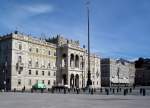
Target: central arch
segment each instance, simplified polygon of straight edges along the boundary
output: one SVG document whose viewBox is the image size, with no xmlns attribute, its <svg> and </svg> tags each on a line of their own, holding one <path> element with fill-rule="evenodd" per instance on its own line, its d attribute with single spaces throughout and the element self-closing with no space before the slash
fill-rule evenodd
<svg viewBox="0 0 150 108">
<path fill-rule="evenodd" d="M 67 78 L 66 74 L 63 74 L 63 84 L 66 85 L 67 83 Z"/>
<path fill-rule="evenodd" d="M 71 74 L 70 79 L 70 88 L 74 88 L 74 76 L 75 75 Z"/>
<path fill-rule="evenodd" d="M 78 88 L 79 88 L 79 76 L 80 75 L 76 74 L 75 79 L 75 87 Z"/>
</svg>

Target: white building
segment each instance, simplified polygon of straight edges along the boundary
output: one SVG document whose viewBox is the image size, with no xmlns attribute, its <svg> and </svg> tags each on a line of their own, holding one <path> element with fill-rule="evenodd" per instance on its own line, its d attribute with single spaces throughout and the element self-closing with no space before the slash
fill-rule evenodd
<svg viewBox="0 0 150 108">
<path fill-rule="evenodd" d="M 0 39 L 0 85 L 1 89 L 5 88 L 5 87 L 9 90 L 11 90 L 15 89 L 20 90 L 24 87 L 27 89 L 31 89 L 34 84 L 38 82 L 41 82 L 45 84 L 47 88 L 51 88 L 53 85 L 62 84 L 68 85 L 71 88 L 77 87 L 81 88 L 86 86 L 87 76 L 87 52 L 85 48 L 81 48 L 78 41 L 74 41 L 65 39 L 62 37 L 58 36 L 52 39 L 51 38 L 51 42 L 47 42 L 44 40 L 37 39 L 30 36 L 19 33 L 16 30 L 16 32 L 3 36 Z M 93 84 L 92 86 L 95 88 L 100 88 L 101 83 L 100 82 L 100 59 L 98 56 L 91 54 L 91 77 Z"/>
<path fill-rule="evenodd" d="M 135 68 L 134 63 L 131 63 L 125 60 L 121 59 L 117 60 L 106 58 L 105 58 L 101 60 L 101 85 L 104 86 L 132 86 L 134 84 L 135 72 Z"/>
</svg>

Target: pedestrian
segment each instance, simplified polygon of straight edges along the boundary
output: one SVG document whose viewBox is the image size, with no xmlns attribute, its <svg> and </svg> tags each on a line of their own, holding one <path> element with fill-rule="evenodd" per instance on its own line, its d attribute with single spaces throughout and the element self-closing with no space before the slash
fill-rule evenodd
<svg viewBox="0 0 150 108">
<path fill-rule="evenodd" d="M 143 88 L 143 96 L 147 95 L 146 94 L 146 89 Z"/>
<path fill-rule="evenodd" d="M 124 96 L 125 96 L 127 92 L 126 93 L 126 89 L 124 89 Z"/>
<path fill-rule="evenodd" d="M 143 88 L 140 88 L 140 96 L 142 94 L 143 90 Z"/>
<path fill-rule="evenodd" d="M 113 87 L 113 95 L 115 93 L 115 89 Z"/>
<path fill-rule="evenodd" d="M 130 93 L 132 93 L 132 88 L 130 88 Z"/>
</svg>

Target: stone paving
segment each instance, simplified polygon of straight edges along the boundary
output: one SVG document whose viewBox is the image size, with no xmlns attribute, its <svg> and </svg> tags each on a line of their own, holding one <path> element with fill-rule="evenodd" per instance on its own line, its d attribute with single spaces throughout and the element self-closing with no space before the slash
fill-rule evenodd
<svg viewBox="0 0 150 108">
<path fill-rule="evenodd" d="M 150 108 L 150 96 L 141 96 L 129 95 L 125 96 L 121 95 L 98 95 L 80 94 L 59 94 L 41 93 L 12 93 L 14 92 L 2 93 L 0 91 L 0 108 Z"/>
</svg>

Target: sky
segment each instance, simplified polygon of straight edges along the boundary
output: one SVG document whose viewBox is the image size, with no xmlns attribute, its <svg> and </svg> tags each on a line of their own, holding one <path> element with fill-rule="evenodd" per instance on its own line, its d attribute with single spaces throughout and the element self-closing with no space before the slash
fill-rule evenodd
<svg viewBox="0 0 150 108">
<path fill-rule="evenodd" d="M 90 35 L 91 51 L 97 54 L 101 57 L 122 58 L 130 60 L 134 60 L 138 58 L 138 57 L 142 57 L 146 58 L 150 57 L 150 0 L 91 0 L 90 7 Z M 87 48 L 87 12 L 85 4 L 86 0 L 0 0 L 0 35 L 3 35 L 12 32 L 16 30 L 23 33 L 32 35 L 34 37 L 52 37 L 58 34 L 70 39 L 76 40 L 80 40 L 81 48 L 85 44 Z"/>
</svg>

